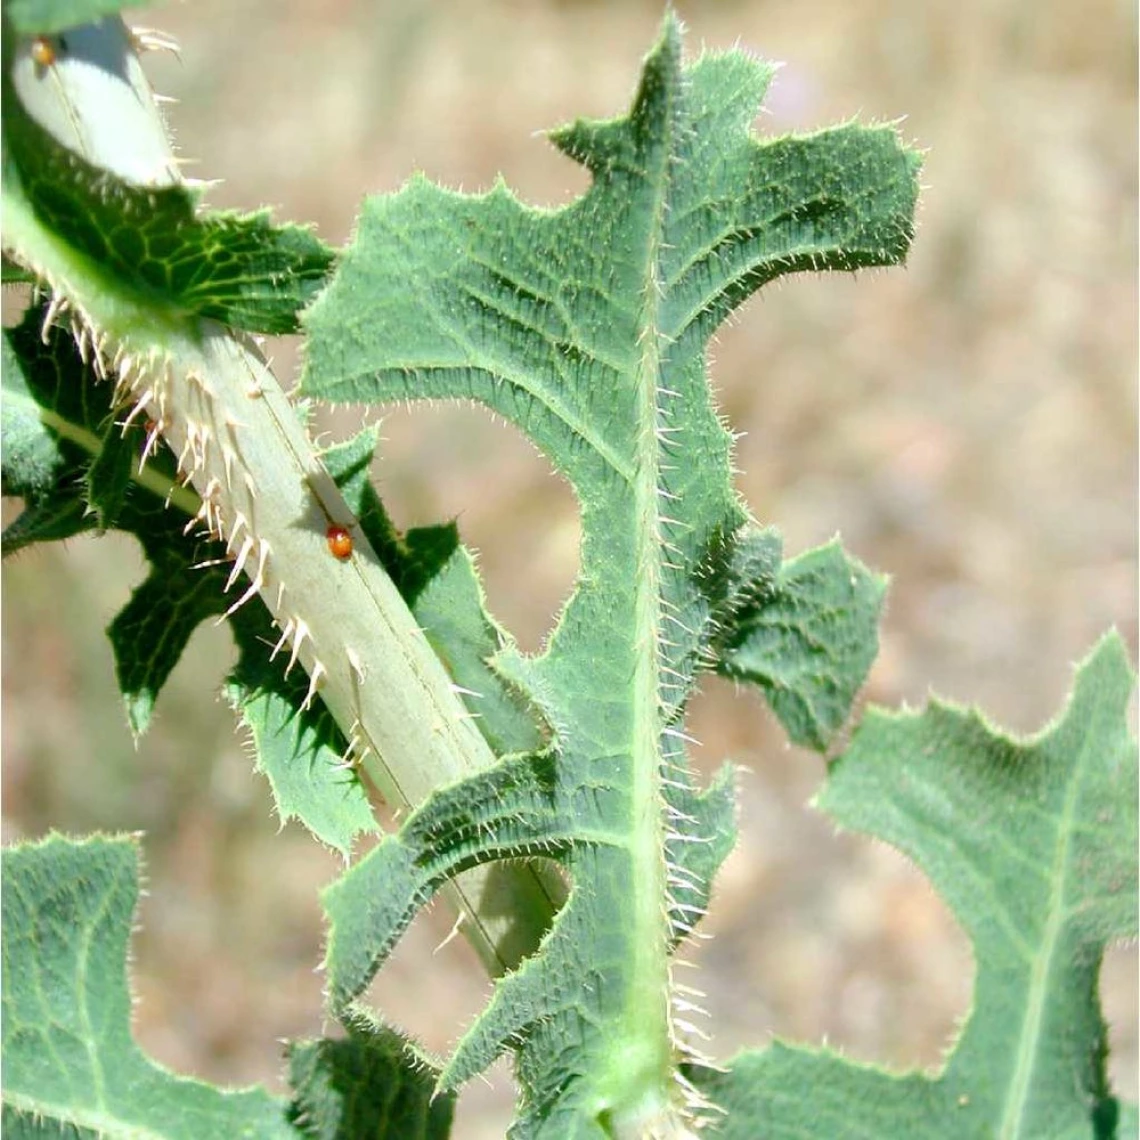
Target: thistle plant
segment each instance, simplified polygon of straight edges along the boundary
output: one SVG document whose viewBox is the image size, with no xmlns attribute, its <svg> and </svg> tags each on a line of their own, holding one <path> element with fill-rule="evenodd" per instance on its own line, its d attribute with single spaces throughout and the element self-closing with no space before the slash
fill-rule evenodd
<svg viewBox="0 0 1140 1140">
<path fill-rule="evenodd" d="M 179 1079 L 152 1063 L 130 1040 L 125 955 L 138 888 L 138 838 L 45 839 L 4 854 L 4 1123 L 23 1134 L 150 1132 L 166 1136 L 447 1136 L 457 1090 L 509 1052 L 519 1089 L 512 1137 L 1128 1136 L 1137 1114 L 1108 1090 L 1096 977 L 1106 945 L 1136 933 L 1136 750 L 1125 721 L 1133 677 L 1119 638 L 1109 634 L 1082 664 L 1065 714 L 1033 740 L 1012 740 L 975 713 L 936 702 L 920 713 L 867 712 L 838 756 L 833 754 L 875 655 L 885 582 L 835 543 L 787 558 L 778 531 L 755 520 L 731 487 L 732 437 L 710 397 L 705 353 L 713 331 L 758 288 L 787 273 L 855 270 L 901 263 L 912 240 L 919 159 L 891 126 L 844 125 L 808 135 L 758 139 L 750 130 L 773 69 L 737 51 L 684 61 L 679 23 L 669 14 L 624 116 L 560 127 L 549 140 L 592 177 L 582 197 L 552 212 L 523 205 L 504 184 L 470 197 L 413 177 L 399 192 L 366 200 L 351 244 L 334 252 L 308 230 L 211 210 L 179 176 L 135 55 L 155 37 L 129 32 L 95 0 L 70 6 L 13 0 L 4 7 L 4 241 L 7 277 L 32 283 L 35 297 L 4 343 L 4 492 L 24 497 L 26 510 L 5 534 L 5 553 L 97 528 L 138 537 L 152 568 L 109 631 L 131 727 L 145 732 L 158 693 L 199 622 L 227 621 L 239 650 L 226 692 L 250 733 L 282 818 L 296 818 L 347 858 L 376 824 L 369 784 L 405 815 L 326 890 L 328 1011 L 341 1028 L 325 1039 L 290 1043 L 288 1099 Z M 702 676 L 712 673 L 760 689 L 790 740 L 833 757 L 818 805 L 841 825 L 891 842 L 921 867 L 970 933 L 978 965 L 974 1008 L 940 1073 L 898 1075 L 783 1043 L 716 1060 L 698 1050 L 699 1001 L 675 976 L 737 833 L 730 768 L 702 788 L 687 757 L 686 706 Z M 305 400 L 366 405 L 442 399 L 476 401 L 519 427 L 573 486 L 583 520 L 579 579 L 541 653 L 525 653 L 487 610 L 474 562 L 451 524 L 398 533 L 369 479 L 374 430 L 319 453 L 308 436 Z M 496 982 L 492 997 L 447 1058 L 431 1058 L 366 1003 L 365 990 L 418 911 L 443 892 Z M 299 400 L 288 399 L 261 354 L 258 336 L 300 329 L 307 345 Z"/>
</svg>

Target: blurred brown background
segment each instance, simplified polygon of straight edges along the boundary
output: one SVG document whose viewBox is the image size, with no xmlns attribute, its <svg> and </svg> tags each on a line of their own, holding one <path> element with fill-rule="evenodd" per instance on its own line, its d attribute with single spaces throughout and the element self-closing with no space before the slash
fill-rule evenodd
<svg viewBox="0 0 1140 1140">
<path fill-rule="evenodd" d="M 850 550 L 893 577 L 881 656 L 866 694 L 878 703 L 921 702 L 929 691 L 984 706 L 998 723 L 1032 732 L 1058 711 L 1075 663 L 1112 624 L 1137 648 L 1136 8 L 1123 0 L 833 0 L 732 3 L 681 3 L 690 52 L 736 45 L 785 64 L 758 125 L 766 133 L 825 125 L 851 116 L 894 121 L 927 154 L 919 234 L 908 268 L 860 276 L 789 279 L 751 302 L 714 345 L 713 379 L 740 442 L 739 487 L 757 517 L 781 526 L 791 553 L 841 533 Z M 4 838 L 63 830 L 145 829 L 149 880 L 135 952 L 138 1036 L 169 1065 L 231 1082 L 280 1081 L 279 1039 L 322 1032 L 318 889 L 338 866 L 294 825 L 281 832 L 217 691 L 232 651 L 225 631 L 202 629 L 160 703 L 153 731 L 134 749 L 115 693 L 105 626 L 143 572 L 134 544 L 114 537 L 26 554 L 4 569 Z M 623 112 L 662 15 L 657 3 L 197 0 L 139 16 L 178 36 L 183 58 L 147 61 L 157 90 L 182 100 L 168 115 L 191 175 L 226 179 L 210 202 L 244 209 L 271 203 L 282 218 L 316 222 L 327 241 L 345 242 L 362 195 L 393 190 L 416 168 L 453 187 L 486 189 L 499 171 L 524 199 L 553 206 L 582 191 L 585 177 L 538 134 L 573 117 Z M 967 1008 L 972 965 L 968 946 L 919 873 L 883 846 L 841 836 L 804 806 L 823 775 L 820 759 L 789 750 L 758 699 L 709 683 L 693 707 L 705 770 L 729 757 L 741 765 L 742 842 L 723 872 L 695 982 L 707 990 L 715 1053 L 781 1034 L 898 1066 L 934 1066 Z M 465 539 L 479 550 L 492 607 L 530 649 L 539 647 L 576 570 L 577 519 L 571 492 L 518 434 L 475 409 L 415 408 L 386 416 L 380 487 L 401 526 L 458 516 Z M 459 942 L 431 956 L 451 922 L 437 910 L 418 921 L 375 989 L 383 1010 L 442 1050 L 479 1007 L 488 986 Z M 1113 951 L 1103 973 L 1120 1092 L 1137 1096 L 1136 949 Z M 508 1117 L 505 1068 L 486 1086 L 476 1081 L 461 1106 L 461 1137 L 500 1137 Z M 274 352 L 284 380 L 296 375 L 296 344 L 284 341 Z M 358 420 L 340 410 L 321 425 L 344 437 Z"/>
</svg>

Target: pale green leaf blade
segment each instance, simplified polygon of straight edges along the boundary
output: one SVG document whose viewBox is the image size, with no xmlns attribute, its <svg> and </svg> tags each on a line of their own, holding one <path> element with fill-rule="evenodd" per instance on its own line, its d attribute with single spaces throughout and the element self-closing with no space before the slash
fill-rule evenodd
<svg viewBox="0 0 1140 1140">
<path fill-rule="evenodd" d="M 1034 738 L 1014 741 L 973 713 L 935 701 L 922 713 L 890 714 L 872 709 L 835 766 L 818 804 L 842 825 L 883 839 L 915 859 L 972 937 L 977 972 L 972 1012 L 940 1075 L 898 1077 L 830 1055 L 778 1047 L 736 1058 L 723 1075 L 700 1069 L 692 1074 L 702 1089 L 729 1114 L 712 1134 L 725 1137 L 834 1138 L 906 1135 L 931 1140 L 1033 1140 L 1123 1136 L 1136 1111 L 1113 1098 L 1106 1079 L 1107 1036 L 1097 997 L 1099 965 L 1108 944 L 1137 937 L 1137 749 L 1128 727 L 1128 705 L 1135 680 L 1119 636 L 1105 637 L 1078 670 L 1074 691 L 1062 716 Z"/>
<path fill-rule="evenodd" d="M 332 1009 L 339 1014 L 361 993 L 416 913 L 447 879 L 484 860 L 539 855 L 555 858 L 569 846 L 573 805 L 558 805 L 559 788 L 553 756 L 539 755 L 508 758 L 500 765 L 437 792 L 409 817 L 399 833 L 388 837 L 321 895 L 331 924 L 325 955 Z M 608 843 L 612 838 L 598 829 L 597 842 Z"/>
<path fill-rule="evenodd" d="M 256 768 L 268 778 L 281 821 L 298 820 L 320 840 L 347 858 L 358 835 L 379 830 L 364 785 L 352 764 L 343 759 L 346 746 L 330 714 L 322 706 L 301 711 L 308 683 L 299 678 L 283 692 L 245 685 L 238 678 L 250 679 L 250 670 L 239 667 L 226 693 L 250 732 L 256 758 Z"/>
<path fill-rule="evenodd" d="M 463 693 L 465 702 L 477 720 L 478 727 L 496 755 L 534 751 L 543 746 L 546 735 L 538 711 L 496 667 L 497 656 L 515 643 L 487 612 L 484 594 L 472 557 L 465 547 L 457 546 L 439 572 L 427 582 L 411 607 L 436 652 Z"/>
<path fill-rule="evenodd" d="M 172 1140 L 197 1140 L 209 1136 L 270 1140 L 298 1135 L 285 1119 L 285 1105 L 258 1089 L 226 1091 L 170 1073 L 144 1056 L 130 1036 L 131 1003 L 126 972 L 128 942 L 138 897 L 138 851 L 133 840 L 96 838 L 77 843 L 53 836 L 39 844 L 6 850 L 0 858 L 3 875 L 3 1092 L 5 1135 L 141 1135 Z"/>
<path fill-rule="evenodd" d="M 1140 1112 L 1137 1105 L 1123 1102 L 1120 1106 L 1119 1116 L 1116 1127 L 1116 1133 L 1120 1140 L 1136 1140 L 1140 1133 Z"/>
<path fill-rule="evenodd" d="M 983 1133 L 971 1132 L 943 1090 L 919 1074 L 896 1076 L 825 1051 L 810 1051 L 775 1042 L 764 1050 L 746 1051 L 731 1060 L 722 1070 L 696 1067 L 688 1074 L 719 1111 L 712 1113 L 707 1135 L 718 1140 L 793 1140 L 878 1140 L 884 1138 L 982 1140 Z"/>
<path fill-rule="evenodd" d="M 1095 992 L 1103 950 L 1113 941 L 1137 936 L 1137 755 L 1126 712 L 1134 681 L 1120 638 L 1106 637 L 1079 669 L 1072 697 L 1062 717 L 1034 739 L 1018 742 L 1000 735 L 976 715 L 936 703 L 920 716 L 875 716 L 860 730 L 822 795 L 820 805 L 846 827 L 872 832 L 914 858 L 962 922 L 974 944 L 977 974 L 973 1012 L 944 1077 L 1005 1135 L 1076 1134 L 1108 1096 L 1104 1074 L 1105 1030 Z"/>
</svg>

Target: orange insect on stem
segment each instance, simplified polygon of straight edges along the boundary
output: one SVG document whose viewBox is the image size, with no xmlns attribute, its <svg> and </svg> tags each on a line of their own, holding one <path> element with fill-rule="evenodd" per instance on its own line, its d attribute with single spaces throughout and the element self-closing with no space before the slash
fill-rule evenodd
<svg viewBox="0 0 1140 1140">
<path fill-rule="evenodd" d="M 33 40 L 30 51 L 33 60 L 39 67 L 48 67 L 56 62 L 57 54 L 55 46 L 51 39 L 45 36 L 38 36 Z"/>
<path fill-rule="evenodd" d="M 348 530 L 341 526 L 333 524 L 329 526 L 326 535 L 328 547 L 333 556 L 340 561 L 347 561 L 353 553 L 353 540 Z"/>
</svg>

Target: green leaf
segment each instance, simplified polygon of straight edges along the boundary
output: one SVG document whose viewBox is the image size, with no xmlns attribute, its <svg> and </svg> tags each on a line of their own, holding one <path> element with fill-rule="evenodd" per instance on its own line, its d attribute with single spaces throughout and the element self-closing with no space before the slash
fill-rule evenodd
<svg viewBox="0 0 1140 1140">
<path fill-rule="evenodd" d="M 113 388 L 82 360 L 70 334 L 53 325 L 42 332 L 46 311 L 43 305 L 30 308 L 20 325 L 3 334 L 4 493 L 26 497 L 24 513 L 4 531 L 5 556 L 35 542 L 66 538 L 98 526 L 120 529 L 141 541 L 149 566 L 148 575 L 107 629 L 131 729 L 138 736 L 148 727 L 159 693 L 200 622 L 221 617 L 229 607 L 230 561 L 222 544 L 184 533 L 187 513 L 196 510 L 197 498 L 177 485 L 174 457 L 161 443 L 140 469 L 148 432 L 142 423 L 123 431 L 111 405 Z M 376 433 L 367 432 L 323 457 L 383 561 L 462 686 L 488 740 L 500 752 L 525 750 L 541 740 L 534 712 L 488 664 L 507 639 L 484 612 L 481 590 L 453 526 L 426 528 L 401 536 L 392 526 L 368 479 Z M 265 606 L 256 598 L 229 617 L 241 654 L 226 693 L 253 735 L 258 769 L 268 776 L 281 820 L 300 819 L 317 837 L 347 856 L 357 835 L 377 828 L 366 790 L 354 768 L 344 763 L 348 743 L 322 704 L 303 710 L 309 683 L 300 668 L 286 674 L 287 652 L 268 660 L 277 636 Z M 167 509 L 169 495 L 184 511 Z"/>
<path fill-rule="evenodd" d="M 41 404 L 33 393 L 32 384 L 25 376 L 25 367 L 31 367 L 38 352 L 38 338 L 32 330 L 24 334 L 24 345 L 32 352 L 32 359 L 26 361 L 21 352 L 21 333 L 6 328 L 0 346 L 0 379 L 3 385 L 3 397 L 0 407 L 4 446 L 3 467 L 3 494 L 8 495 L 38 496 L 50 491 L 56 479 L 56 473 L 68 464 L 57 437 L 47 429 L 41 417 Z"/>
<path fill-rule="evenodd" d="M 446 1094 L 433 1098 L 436 1070 L 407 1038 L 390 1028 L 359 1017 L 348 1021 L 346 1038 L 293 1044 L 289 1051 L 289 1079 L 295 1092 L 289 1115 L 303 1136 L 320 1140 L 356 1140 L 364 1136 L 376 1140 L 445 1140 L 450 1134 L 455 1098 Z"/>
<path fill-rule="evenodd" d="M 152 566 L 150 575 L 109 628 L 119 682 L 133 731 L 140 733 L 146 729 L 156 696 L 199 622 L 223 612 L 225 571 L 206 573 L 191 569 L 196 563 L 221 557 L 220 546 L 182 534 L 185 518 L 165 508 L 166 495 L 186 497 L 176 486 L 174 456 L 161 449 L 142 470 L 139 465 L 147 434 L 142 424 L 125 432 L 117 422 L 111 404 L 112 384 L 99 381 L 92 367 L 83 361 L 70 334 L 53 325 L 41 334 L 46 309 L 35 305 L 16 328 L 4 331 L 4 428 L 3 483 L 5 493 L 25 496 L 25 511 L 4 533 L 5 556 L 34 542 L 63 539 L 97 526 L 120 529 L 138 537 Z"/>
<path fill-rule="evenodd" d="M 823 752 L 849 716 L 851 705 L 877 654 L 878 628 L 886 581 L 845 553 L 837 540 L 785 562 L 774 576 L 747 567 L 745 597 L 738 599 L 722 623 L 723 632 L 715 648 L 715 669 L 728 678 L 758 684 L 792 741 Z"/>
<path fill-rule="evenodd" d="M 64 31 L 68 28 L 90 23 L 104 17 L 113 15 L 127 8 L 140 6 L 145 0 L 4 0 L 4 14 L 11 20 L 14 31 L 25 34 L 48 33 Z"/>
<path fill-rule="evenodd" d="M 14 203 L 9 220 L 17 244 L 26 221 L 16 206 L 26 203 L 38 224 L 66 247 L 77 276 L 97 276 L 110 298 L 121 298 L 126 303 L 146 309 L 153 324 L 196 317 L 212 318 L 236 328 L 268 333 L 295 332 L 297 313 L 318 291 L 332 263 L 333 252 L 307 228 L 271 225 L 266 211 L 250 215 L 199 211 L 197 198 L 180 185 L 161 188 L 136 185 L 92 164 L 60 143 L 25 111 L 6 76 L 3 128 L 5 145 L 4 190 Z"/>
<path fill-rule="evenodd" d="M 918 163 L 889 128 L 842 127 L 806 137 L 757 141 L 749 129 L 772 70 L 737 53 L 709 56 L 682 70 L 677 26 L 670 18 L 626 119 L 575 123 L 550 137 L 594 176 L 588 193 L 561 211 L 528 210 L 503 186 L 472 198 L 414 179 L 397 195 L 369 199 L 331 284 L 303 317 L 311 338 L 302 389 L 317 399 L 374 403 L 447 398 L 478 400 L 520 427 L 573 483 L 582 510 L 583 534 L 580 578 L 543 655 L 528 657 L 506 643 L 491 659 L 492 670 L 540 712 L 550 743 L 437 794 L 325 896 L 332 923 L 327 963 L 335 1009 L 350 1008 L 417 908 L 450 876 L 475 863 L 541 853 L 563 866 L 573 889 L 540 951 L 500 982 L 490 1005 L 461 1042 L 441 1080 L 451 1088 L 509 1047 L 515 1050 L 524 1103 L 513 1136 L 599 1136 L 674 1126 L 685 1111 L 673 1076 L 679 1044 L 671 1036 L 669 952 L 700 915 L 731 829 L 727 780 L 698 796 L 683 751 L 683 710 L 699 669 L 734 664 L 744 675 L 768 678 L 780 713 L 805 740 L 828 734 L 866 670 L 853 653 L 829 676 L 818 667 L 818 644 L 847 636 L 878 609 L 878 588 L 828 552 L 781 575 L 731 487 L 730 441 L 712 406 L 704 369 L 705 344 L 716 326 L 760 285 L 786 272 L 890 264 L 902 259 L 910 239 Z M 708 853 L 682 855 L 681 832 Z M 846 592 L 836 588 L 837 564 L 849 575 Z M 785 653 L 789 660 L 761 662 L 761 651 Z"/>
<path fill-rule="evenodd" d="M 157 1138 L 247 1137 L 256 1140 L 297 1136 L 285 1119 L 285 1106 L 259 1089 L 227 1091 L 170 1073 L 144 1056 L 130 1036 L 131 1001 L 125 972 L 128 943 L 138 897 L 138 853 L 134 840 L 95 838 L 80 843 L 53 836 L 42 843 L 10 849 L 0 855 L 3 897 L 2 947 L 3 963 L 3 1119 L 5 1135 L 74 1136 L 146 1135 Z"/>
<path fill-rule="evenodd" d="M 284 678 L 281 665 L 266 662 L 265 635 L 254 634 L 243 619 L 237 623 L 242 655 L 226 687 L 227 696 L 251 734 L 256 756 L 256 768 L 269 779 L 281 821 L 297 819 L 319 839 L 347 858 L 357 836 L 378 831 L 366 790 L 356 770 L 345 757 L 347 746 L 332 716 L 321 704 L 302 710 L 309 683 L 300 669 Z"/>
<path fill-rule="evenodd" d="M 1105 1070 L 1107 1035 L 1097 998 L 1098 971 L 1107 945 L 1137 936 L 1137 750 L 1128 728 L 1128 707 L 1135 680 L 1119 637 L 1107 636 L 1078 670 L 1074 690 L 1063 716 L 1036 737 L 1021 742 L 1003 735 L 974 713 L 935 701 L 922 713 L 869 712 L 845 754 L 836 763 L 818 804 L 844 826 L 885 840 L 915 860 L 956 914 L 972 940 L 977 971 L 972 1012 L 940 1075 L 895 1077 L 826 1052 L 806 1052 L 781 1046 L 739 1056 L 724 1074 L 705 1070 L 693 1074 L 707 1095 L 729 1113 L 714 1135 L 740 1138 L 905 1136 L 956 1139 L 1123 1137 L 1136 1112 L 1111 1096 Z"/>
<path fill-rule="evenodd" d="M 0 284 L 7 285 L 25 284 L 30 285 L 35 283 L 36 276 L 4 255 L 0 261 Z"/>
<path fill-rule="evenodd" d="M 139 454 L 129 446 L 122 446 L 124 431 L 110 418 L 104 426 L 104 436 L 100 443 L 98 452 L 88 467 L 86 474 L 86 497 L 95 515 L 97 528 L 104 529 L 113 524 L 124 510 L 135 470 L 139 464 Z M 139 432 L 131 434 L 132 443 Z"/>
<path fill-rule="evenodd" d="M 3 400 L 0 404 L 3 430 L 2 493 L 26 498 L 25 513 L 4 532 L 3 543 L 5 557 L 35 541 L 70 538 L 97 525 L 96 511 L 86 493 L 88 465 L 104 446 L 117 447 L 116 439 L 107 430 L 112 418 L 108 388 L 96 393 L 88 368 L 80 358 L 72 338 L 55 327 L 40 335 L 46 308 L 37 305 L 28 310 L 19 326 L 4 330 L 2 366 Z"/>
</svg>

